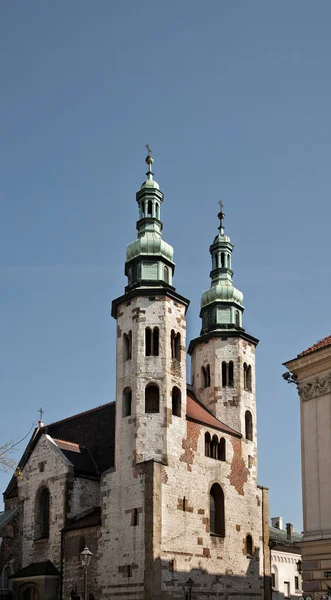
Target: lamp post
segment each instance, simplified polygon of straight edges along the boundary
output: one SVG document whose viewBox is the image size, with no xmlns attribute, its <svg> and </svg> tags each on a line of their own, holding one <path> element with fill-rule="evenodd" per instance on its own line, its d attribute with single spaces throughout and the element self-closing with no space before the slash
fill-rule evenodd
<svg viewBox="0 0 331 600">
<path fill-rule="evenodd" d="M 84 549 L 80 554 L 81 559 L 81 563 L 84 569 L 84 600 L 87 600 L 87 573 L 91 558 L 93 554 L 92 553 L 88 548 L 86 545 Z"/>
<path fill-rule="evenodd" d="M 186 583 L 186 586 L 188 590 L 188 600 L 191 600 L 192 598 L 192 590 L 194 583 L 192 579 L 190 577 Z"/>
</svg>

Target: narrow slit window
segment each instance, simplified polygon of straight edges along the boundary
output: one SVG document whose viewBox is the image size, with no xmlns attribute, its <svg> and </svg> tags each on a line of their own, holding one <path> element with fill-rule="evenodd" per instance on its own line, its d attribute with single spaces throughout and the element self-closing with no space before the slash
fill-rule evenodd
<svg viewBox="0 0 331 600">
<path fill-rule="evenodd" d="M 123 392 L 122 405 L 122 417 L 126 417 L 131 415 L 132 407 L 132 392 L 130 387 L 126 387 Z"/>
<path fill-rule="evenodd" d="M 233 387 L 234 381 L 234 366 L 233 361 L 230 361 L 228 367 L 228 385 L 229 387 Z"/>
<path fill-rule="evenodd" d="M 211 457 L 211 437 L 209 432 L 206 432 L 205 435 L 205 456 L 210 457 Z"/>
<path fill-rule="evenodd" d="M 222 489 L 220 485 L 214 482 L 210 490 L 210 533 L 225 537 L 225 519 L 224 494 Z"/>
<path fill-rule="evenodd" d="M 175 385 L 172 389 L 172 414 L 175 416 L 180 417 L 181 415 L 181 390 L 176 386 Z"/>
<path fill-rule="evenodd" d="M 222 363 L 222 386 L 225 387 L 227 386 L 227 364 L 224 360 Z"/>
</svg>

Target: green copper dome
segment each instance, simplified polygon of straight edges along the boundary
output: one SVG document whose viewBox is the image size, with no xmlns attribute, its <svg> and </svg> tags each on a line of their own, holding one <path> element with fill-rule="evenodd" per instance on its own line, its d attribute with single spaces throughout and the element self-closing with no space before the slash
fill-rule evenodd
<svg viewBox="0 0 331 600">
<path fill-rule="evenodd" d="M 128 245 L 126 251 L 126 261 L 129 261 L 140 255 L 159 255 L 172 262 L 174 253 L 172 246 L 163 240 L 160 233 L 154 232 L 149 232 L 147 231 L 140 237 Z"/>
<path fill-rule="evenodd" d="M 125 273 L 128 278 L 127 291 L 141 287 L 172 287 L 172 279 L 175 267 L 173 260 L 174 252 L 172 246 L 162 239 L 162 223 L 160 219 L 160 214 L 164 196 L 153 176 L 152 167 L 154 160 L 148 148 L 149 153 L 146 159 L 148 166 L 147 178 L 136 195 L 139 211 L 139 219 L 137 223 L 138 238 L 127 246 L 126 253 Z"/>
<path fill-rule="evenodd" d="M 218 216 L 220 220 L 219 233 L 216 235 L 210 248 L 212 259 L 211 283 L 210 288 L 202 294 L 200 315 L 202 318 L 202 327 L 201 334 L 224 329 L 233 330 L 242 329 L 242 316 L 244 309 L 243 304 L 243 296 L 242 292 L 234 287 L 232 280 L 233 272 L 231 266 L 233 246 L 229 238 L 224 232 L 223 222 L 224 214 L 221 210 Z"/>
<path fill-rule="evenodd" d="M 235 288 L 233 286 L 229 281 L 221 281 L 216 284 L 212 286 L 202 294 L 201 303 L 201 308 L 213 302 L 217 301 L 230 302 L 230 301 L 242 304 L 243 300 L 243 293 Z"/>
</svg>

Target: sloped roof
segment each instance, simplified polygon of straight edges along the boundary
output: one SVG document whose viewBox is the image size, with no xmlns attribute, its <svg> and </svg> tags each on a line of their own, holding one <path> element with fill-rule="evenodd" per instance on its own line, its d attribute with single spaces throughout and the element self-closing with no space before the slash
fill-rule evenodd
<svg viewBox="0 0 331 600">
<path fill-rule="evenodd" d="M 89 449 L 74 443 L 61 440 L 53 438 L 53 440 L 72 464 L 76 473 L 95 476 L 99 475 L 98 469 L 93 457 Z"/>
<path fill-rule="evenodd" d="M 56 566 L 49 560 L 43 562 L 33 563 L 16 572 L 10 576 L 10 579 L 27 578 L 39 576 L 59 576 L 60 573 Z"/>
<path fill-rule="evenodd" d="M 98 472 L 101 473 L 114 465 L 115 437 L 115 403 L 112 402 L 72 416 L 56 422 L 52 423 L 34 431 L 18 465 L 21 470 L 23 469 L 42 434 L 49 434 L 53 439 L 62 440 L 76 444 L 88 450 L 92 455 L 97 467 Z M 17 481 L 15 476 L 13 476 L 4 494 L 8 499 L 17 495 Z M 67 451 L 70 451 L 68 446 Z"/>
<path fill-rule="evenodd" d="M 0 528 L 4 526 L 7 522 L 9 522 L 18 510 L 18 507 L 6 511 L 0 512 Z"/>
<path fill-rule="evenodd" d="M 298 353 L 298 358 L 302 357 L 303 356 L 308 355 L 318 350 L 331 346 L 331 335 L 320 340 L 312 346 L 308 348 L 299 354 Z"/>
<path fill-rule="evenodd" d="M 73 530 L 101 525 L 101 507 L 95 507 L 90 510 L 83 515 L 77 518 L 69 525 L 65 527 L 65 531 Z"/>
<path fill-rule="evenodd" d="M 274 542 L 281 545 L 292 546 L 302 542 L 303 538 L 303 535 L 299 533 L 294 531 L 291 536 L 291 539 L 288 539 L 286 530 L 282 530 L 278 528 L 270 526 L 269 529 L 269 535 L 270 541 Z"/>
<path fill-rule="evenodd" d="M 242 437 L 240 432 L 236 431 L 219 420 L 196 398 L 190 385 L 187 388 L 187 418 L 218 430 L 228 433 L 237 437 Z"/>
</svg>

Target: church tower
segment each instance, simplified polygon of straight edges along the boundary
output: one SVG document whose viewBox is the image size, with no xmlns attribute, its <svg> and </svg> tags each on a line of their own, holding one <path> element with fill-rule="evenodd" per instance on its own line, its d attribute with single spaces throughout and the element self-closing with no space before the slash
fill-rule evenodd
<svg viewBox="0 0 331 600">
<path fill-rule="evenodd" d="M 241 433 L 246 440 L 253 441 L 256 448 L 256 411 L 255 388 L 255 350 L 258 340 L 245 332 L 243 325 L 243 294 L 233 286 L 232 256 L 233 248 L 229 237 L 225 235 L 223 222 L 224 216 L 222 202 L 218 216 L 220 223 L 218 233 L 209 249 L 212 258 L 211 287 L 202 294 L 200 315 L 202 322 L 200 336 L 190 342 L 188 351 L 191 356 L 191 368 L 194 393 L 214 414 L 217 418 Z M 253 446 L 249 451 L 250 456 L 255 452 Z"/>
<path fill-rule="evenodd" d="M 113 301 L 111 314 L 117 321 L 116 378 L 116 437 L 115 456 L 116 468 L 128 458 L 136 464 L 151 460 L 167 465 L 179 422 L 185 423 L 186 405 L 186 313 L 189 302 L 177 293 L 172 284 L 175 267 L 172 247 L 162 239 L 161 209 L 164 196 L 154 178 L 152 167 L 154 160 L 149 151 L 146 161 L 148 168 L 146 178 L 136 196 L 139 214 L 137 224 L 138 238 L 128 245 L 126 252 L 125 273 L 128 279 L 124 295 Z"/>
</svg>

